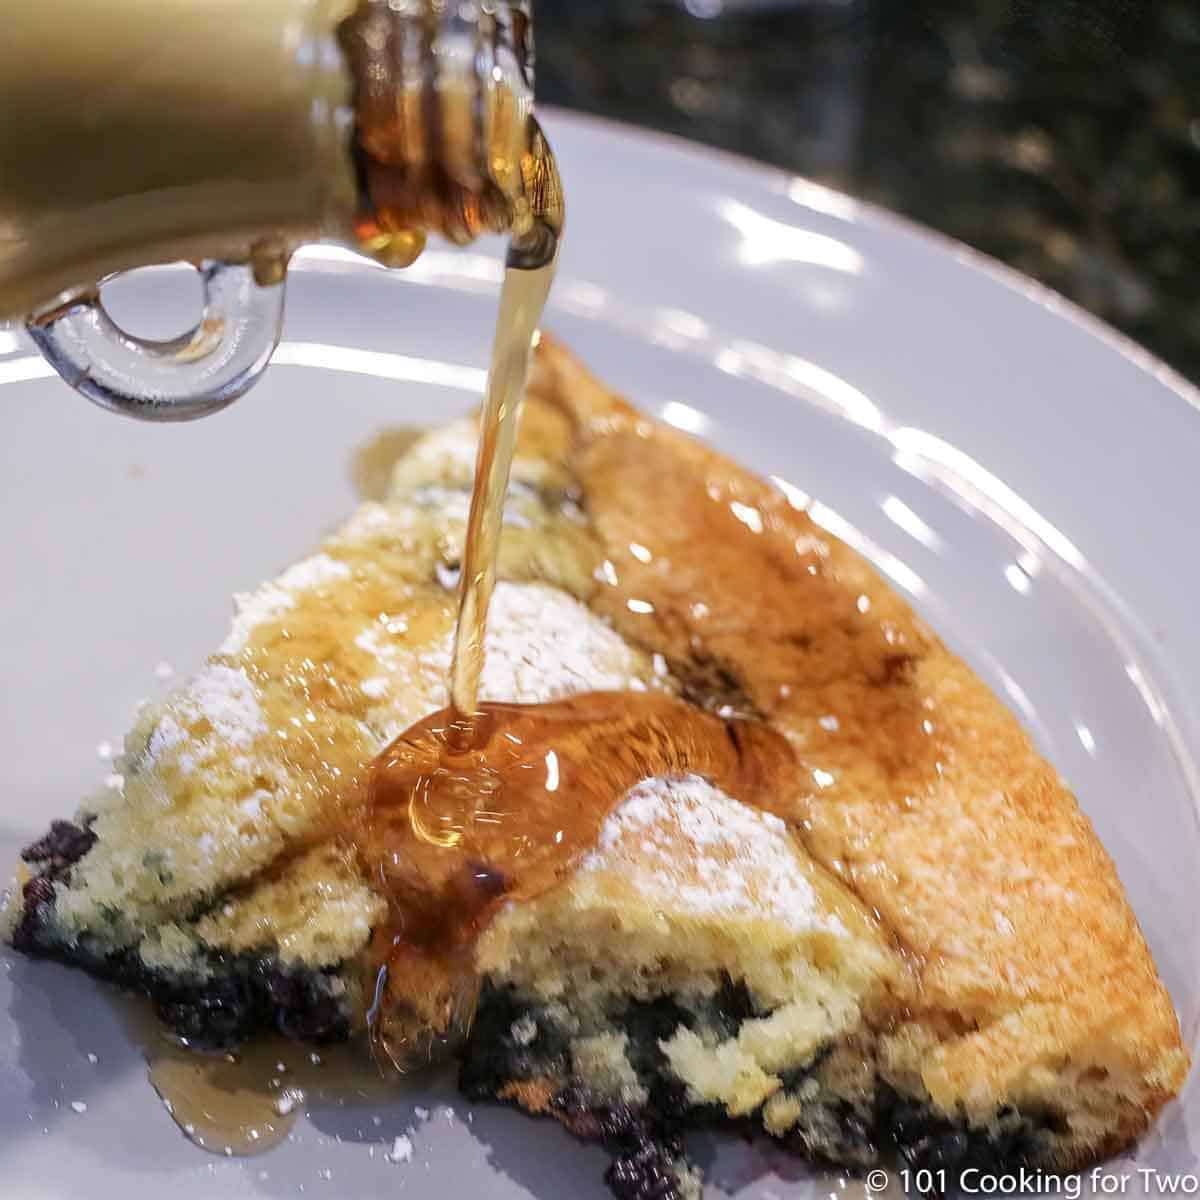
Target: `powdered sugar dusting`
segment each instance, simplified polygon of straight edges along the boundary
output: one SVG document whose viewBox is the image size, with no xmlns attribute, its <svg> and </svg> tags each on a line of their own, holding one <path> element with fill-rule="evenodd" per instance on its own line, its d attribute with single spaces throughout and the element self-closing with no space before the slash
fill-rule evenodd
<svg viewBox="0 0 1200 1200">
<path fill-rule="evenodd" d="M 498 584 L 489 611 L 481 694 L 487 700 L 526 703 L 544 702 L 588 690 L 627 690 L 645 674 L 636 654 L 604 621 L 567 593 L 542 584 Z"/>
<path fill-rule="evenodd" d="M 845 932 L 839 918 L 823 910 L 814 891 L 798 865 L 796 851 L 784 823 L 775 816 L 747 807 L 696 775 L 648 780 L 633 788 L 603 826 L 597 847 L 582 863 L 582 873 L 616 869 L 632 881 L 643 896 L 660 897 L 671 910 L 687 909 L 699 916 L 754 916 L 780 922 L 798 931 L 823 930 Z"/>
<path fill-rule="evenodd" d="M 380 534 L 387 534 L 410 527 L 413 522 L 411 511 L 403 508 L 389 508 L 374 501 L 367 501 L 359 506 L 335 536 L 338 541 L 347 544 L 358 543 Z"/>
<path fill-rule="evenodd" d="M 257 737 L 266 732 L 266 726 L 254 685 L 244 671 L 219 664 L 210 664 L 171 697 L 149 739 L 147 751 L 152 761 L 188 742 L 192 749 L 188 756 L 180 756 L 179 765 L 185 773 L 208 761 L 216 745 L 231 746 L 244 751 L 250 749 Z M 205 721 L 211 731 L 206 737 L 192 738 L 192 727 Z"/>
<path fill-rule="evenodd" d="M 463 418 L 450 423 L 425 435 L 408 450 L 399 464 L 396 474 L 398 483 L 428 483 L 432 482 L 465 483 L 473 479 L 478 441 L 478 428 L 471 418 Z"/>
<path fill-rule="evenodd" d="M 256 737 L 266 730 L 254 685 L 244 671 L 214 664 L 199 673 L 173 702 L 173 706 L 190 723 L 202 718 L 207 720 L 218 738 L 242 749 L 248 749 Z"/>
<path fill-rule="evenodd" d="M 181 745 L 186 739 L 186 733 L 177 720 L 169 715 L 164 715 L 155 727 L 148 744 L 148 752 L 152 758 L 157 758 L 169 751 Z"/>
<path fill-rule="evenodd" d="M 441 518 L 447 522 L 467 522 L 471 497 L 469 492 L 461 488 L 453 488 L 437 485 L 428 485 L 415 490 L 405 498 L 414 504 L 421 507 L 437 509 Z"/>
<path fill-rule="evenodd" d="M 437 511 L 440 519 L 448 523 L 464 523 L 468 520 L 471 500 L 470 488 L 427 485 L 418 488 L 406 495 L 406 500 L 416 506 Z M 521 510 L 520 501 L 529 498 L 530 490 L 515 481 L 509 485 L 501 514 L 502 524 L 507 527 L 530 528 L 531 521 Z"/>
<path fill-rule="evenodd" d="M 544 702 L 591 690 L 642 690 L 653 673 L 634 650 L 597 615 L 563 591 L 543 584 L 519 584 L 498 582 L 489 611 L 481 694 L 483 700 L 524 703 Z M 450 633 L 415 656 L 402 640 L 390 640 L 378 623 L 373 623 L 356 636 L 355 645 L 372 656 L 380 668 L 360 686 L 370 699 L 382 700 L 404 688 L 421 687 L 433 708 L 449 703 L 447 687 L 454 635 Z"/>
<path fill-rule="evenodd" d="M 355 646 L 372 656 L 384 670 L 394 670 L 401 655 L 401 644 L 388 641 L 379 623 L 373 622 L 354 638 Z"/>
<path fill-rule="evenodd" d="M 245 646 L 253 630 L 263 624 L 277 619 L 294 606 L 296 594 L 348 576 L 351 572 L 347 565 L 321 552 L 295 564 L 276 579 L 263 585 L 251 593 L 238 593 L 234 598 L 236 612 L 230 633 L 219 649 L 219 653 L 230 655 L 239 653 Z"/>
</svg>

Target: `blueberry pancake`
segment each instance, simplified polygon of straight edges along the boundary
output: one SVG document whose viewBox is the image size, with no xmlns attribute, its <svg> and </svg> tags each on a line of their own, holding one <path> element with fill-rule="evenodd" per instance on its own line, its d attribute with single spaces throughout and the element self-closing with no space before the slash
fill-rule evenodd
<svg viewBox="0 0 1200 1200">
<path fill-rule="evenodd" d="M 513 1102 L 611 1148 L 610 1186 L 619 1197 L 694 1197 L 700 1180 L 683 1155 L 681 1134 L 702 1123 L 758 1131 L 813 1159 L 860 1167 L 897 1153 L 916 1165 L 1074 1168 L 1126 1146 L 1180 1088 L 1188 1066 L 1176 1018 L 1111 863 L 1068 789 L 1010 714 L 865 563 L 776 490 L 604 390 L 561 348 L 544 341 L 534 372 L 508 501 L 482 698 L 534 703 L 596 691 L 665 691 L 701 708 L 762 720 L 788 739 L 799 768 L 779 778 L 768 812 L 695 773 L 647 778 L 623 796 L 567 879 L 534 898 L 502 907 L 474 947 L 481 999 L 460 1059 L 467 1095 Z M 151 996 L 166 1024 L 198 1045 L 229 1047 L 268 1029 L 315 1042 L 348 1038 L 366 1024 L 369 945 L 388 912 L 350 837 L 372 757 L 412 723 L 445 704 L 458 568 L 476 431 L 466 420 L 423 437 L 397 463 L 385 501 L 365 504 L 317 552 L 239 602 L 230 635 L 198 675 L 137 721 L 119 764 L 124 791 L 86 804 L 26 850 L 2 922 L 15 948 L 80 966 Z"/>
</svg>

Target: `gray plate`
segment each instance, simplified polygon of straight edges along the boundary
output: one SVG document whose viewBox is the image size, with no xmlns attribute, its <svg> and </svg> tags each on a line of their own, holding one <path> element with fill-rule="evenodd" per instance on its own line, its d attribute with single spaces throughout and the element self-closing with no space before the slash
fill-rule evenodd
<svg viewBox="0 0 1200 1200">
<path fill-rule="evenodd" d="M 1200 733 L 1190 695 L 1200 678 L 1194 543 L 1200 452 L 1197 394 L 1160 364 L 1037 285 L 891 217 L 797 179 L 622 129 L 552 114 L 548 123 L 571 194 L 569 236 L 548 325 L 637 402 L 812 497 L 816 519 L 866 553 L 1011 705 L 1074 788 L 1112 853 L 1193 1044 L 1200 1012 L 1196 758 Z M 350 450 L 381 427 L 441 421 L 471 406 L 482 383 L 499 274 L 495 246 L 429 253 L 408 273 L 389 275 L 330 247 L 307 252 L 291 275 L 286 341 L 265 383 L 227 413 L 191 427 L 145 428 L 96 411 L 46 375 L 24 339 L 0 331 L 0 765 L 0 861 L 104 778 L 98 743 L 117 740 L 137 700 L 164 690 L 156 665 L 190 672 L 222 637 L 233 591 L 248 588 L 299 554 L 351 507 Z M 293 1142 L 261 1158 L 227 1161 L 187 1144 L 147 1084 L 140 1048 L 104 989 L 62 968 L 6 957 L 0 970 L 0 1195 L 19 1197 L 234 1196 L 599 1197 L 603 1156 L 549 1127 L 494 1108 L 470 1113 L 443 1084 L 398 1090 L 390 1103 L 315 1104 Z M 765 1148 L 720 1141 L 699 1144 L 716 1197 L 816 1196 L 856 1186 L 803 1171 Z M 1191 1086 L 1129 1161 L 1125 1196 L 1148 1191 L 1137 1167 L 1195 1171 L 1200 1102 Z M 160 270 L 123 286 L 122 311 L 148 332 L 169 326 L 178 307 L 179 273 Z M 382 1151 L 413 1125 L 414 1160 L 392 1166 Z M 415 1109 L 456 1108 L 421 1120 Z"/>
</svg>

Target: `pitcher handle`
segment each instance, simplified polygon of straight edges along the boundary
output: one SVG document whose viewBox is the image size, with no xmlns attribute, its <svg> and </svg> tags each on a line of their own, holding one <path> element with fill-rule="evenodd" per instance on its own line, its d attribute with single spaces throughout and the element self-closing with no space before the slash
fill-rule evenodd
<svg viewBox="0 0 1200 1200">
<path fill-rule="evenodd" d="M 285 279 L 260 283 L 251 264 L 204 261 L 198 268 L 204 287 L 204 308 L 200 321 L 191 331 L 173 339 L 153 340 L 136 337 L 120 327 L 106 311 L 98 290 L 30 320 L 26 328 L 42 353 L 64 380 L 101 407 L 138 419 L 153 421 L 187 421 L 220 411 L 252 386 L 267 366 L 280 337 L 284 310 Z"/>
</svg>

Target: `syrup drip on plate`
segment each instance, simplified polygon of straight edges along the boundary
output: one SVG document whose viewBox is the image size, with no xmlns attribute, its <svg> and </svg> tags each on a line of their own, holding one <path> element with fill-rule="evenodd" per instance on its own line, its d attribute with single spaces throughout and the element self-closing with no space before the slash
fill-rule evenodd
<svg viewBox="0 0 1200 1200">
<path fill-rule="evenodd" d="M 261 1056 L 204 1055 L 174 1044 L 164 1044 L 154 1050 L 149 1063 L 149 1079 L 175 1121 L 190 1140 L 210 1152 L 241 1156 L 263 1153 L 284 1141 L 298 1117 L 304 1095 L 295 1085 L 283 1083 L 287 1074 L 277 1070 L 274 1063 L 257 1061 Z"/>
<path fill-rule="evenodd" d="M 363 1124 L 395 1098 L 395 1079 L 384 1079 L 368 1060 L 360 1042 L 314 1049 L 277 1037 L 258 1038 L 230 1054 L 201 1053 L 164 1036 L 156 1026 L 145 1030 L 150 1080 L 176 1124 L 193 1143 L 214 1154 L 239 1157 L 263 1153 L 285 1141 L 303 1112 L 313 1103 L 363 1110 Z"/>
</svg>

